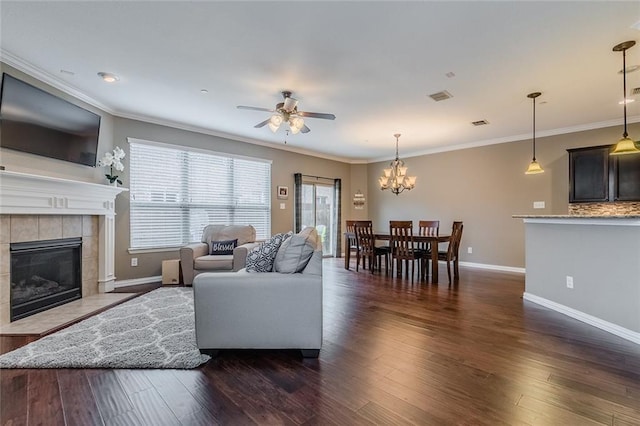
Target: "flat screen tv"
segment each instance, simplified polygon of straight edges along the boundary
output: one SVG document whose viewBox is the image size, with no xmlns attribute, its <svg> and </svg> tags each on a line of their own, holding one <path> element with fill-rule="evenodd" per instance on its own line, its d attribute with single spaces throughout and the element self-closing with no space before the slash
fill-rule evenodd
<svg viewBox="0 0 640 426">
<path fill-rule="evenodd" d="M 95 167 L 97 154 L 100 123 L 100 116 L 22 81 L 3 72 L 0 100 L 0 147 Z"/>
</svg>

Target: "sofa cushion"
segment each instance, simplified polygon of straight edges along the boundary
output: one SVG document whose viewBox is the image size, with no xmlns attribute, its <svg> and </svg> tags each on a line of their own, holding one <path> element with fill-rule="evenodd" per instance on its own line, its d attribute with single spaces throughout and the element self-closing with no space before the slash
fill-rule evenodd
<svg viewBox="0 0 640 426">
<path fill-rule="evenodd" d="M 199 257 L 194 260 L 194 268 L 197 270 L 233 270 L 233 255 L 208 255 Z"/>
<path fill-rule="evenodd" d="M 286 273 L 294 273 L 302 271 L 306 266 L 317 247 L 319 238 L 316 229 L 312 227 L 307 227 L 299 233 L 294 235 L 286 241 L 282 243 L 279 249 L 274 262 L 273 269 L 275 272 Z"/>
<path fill-rule="evenodd" d="M 234 240 L 215 241 L 211 241 L 210 246 L 210 255 L 232 255 L 235 247 L 237 247 L 238 239 L 232 239 Z"/>
<path fill-rule="evenodd" d="M 280 233 L 273 236 L 270 239 L 251 249 L 247 255 L 246 262 L 246 268 L 247 272 L 272 272 L 274 260 L 282 243 L 289 238 L 292 234 L 291 232 L 287 233 Z"/>
</svg>

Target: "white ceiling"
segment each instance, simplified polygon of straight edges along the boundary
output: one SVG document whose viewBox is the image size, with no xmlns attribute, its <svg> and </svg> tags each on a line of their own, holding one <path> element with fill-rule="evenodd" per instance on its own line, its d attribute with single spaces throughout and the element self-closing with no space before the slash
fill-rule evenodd
<svg viewBox="0 0 640 426">
<path fill-rule="evenodd" d="M 82 93 L 95 104 L 119 116 L 172 124 L 284 148 L 284 125 L 275 135 L 266 127 L 256 130 L 253 126 L 269 117 L 269 113 L 236 109 L 237 104 L 273 108 L 281 99 L 281 90 L 292 90 L 301 110 L 336 114 L 336 120 L 305 119 L 311 133 L 287 136 L 287 146 L 353 162 L 386 159 L 394 155 L 394 133 L 401 133 L 400 152 L 401 157 L 462 147 L 530 138 L 532 106 L 526 95 L 536 90 L 544 93 L 537 101 L 537 136 L 541 136 L 622 123 L 622 94 L 622 54 L 611 51 L 614 45 L 627 40 L 639 40 L 640 2 L 362 2 L 273 2 L 267 1 L 245 2 L 137 1 L 33 2 L 1 1 L 0 44 L 3 61 L 73 94 Z M 640 44 L 627 51 L 627 66 L 640 64 Z M 640 98 L 628 106 L 629 122 L 640 121 Z M 121 78 L 117 84 L 106 84 L 96 74 L 101 71 L 113 72 Z M 427 95 L 446 89 L 454 98 L 436 103 Z M 640 71 L 627 74 L 628 88 L 640 87 Z M 475 128 L 470 122 L 485 119 L 491 124 Z"/>
</svg>

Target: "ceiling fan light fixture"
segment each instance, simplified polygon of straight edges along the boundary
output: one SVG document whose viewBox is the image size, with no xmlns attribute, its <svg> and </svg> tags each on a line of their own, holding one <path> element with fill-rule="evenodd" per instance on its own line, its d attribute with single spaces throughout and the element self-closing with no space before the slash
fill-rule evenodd
<svg viewBox="0 0 640 426">
<path fill-rule="evenodd" d="M 294 117 L 289 120 L 289 123 L 292 130 L 295 128 L 299 131 L 300 130 L 303 128 L 304 124 L 304 120 L 300 117 Z"/>
<path fill-rule="evenodd" d="M 614 150 L 609 155 L 620 155 L 639 154 L 640 150 L 632 139 L 628 137 L 627 128 L 627 118 L 626 85 L 626 73 L 628 72 L 626 66 L 626 50 L 634 46 L 636 42 L 632 40 L 630 41 L 623 42 L 613 47 L 614 52 L 622 51 L 623 55 L 623 65 L 622 69 L 623 79 L 623 98 L 626 102 L 623 102 L 624 128 L 622 137 L 615 146 Z"/>
</svg>

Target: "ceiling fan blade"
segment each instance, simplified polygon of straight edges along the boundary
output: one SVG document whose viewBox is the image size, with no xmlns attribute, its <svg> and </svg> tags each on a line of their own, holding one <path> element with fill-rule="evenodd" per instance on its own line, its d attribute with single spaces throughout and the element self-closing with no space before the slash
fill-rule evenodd
<svg viewBox="0 0 640 426">
<path fill-rule="evenodd" d="M 270 118 L 265 120 L 264 121 L 259 123 L 254 126 L 254 128 L 260 128 L 264 126 L 269 123 L 270 119 Z"/>
<path fill-rule="evenodd" d="M 303 117 L 312 118 L 317 118 L 324 119 L 333 120 L 336 118 L 334 114 L 324 113 L 308 112 L 302 111 L 298 111 L 298 113 L 297 114 Z"/>
<path fill-rule="evenodd" d="M 308 126 L 304 125 L 303 126 L 300 130 L 301 133 L 307 133 L 311 131 L 311 130 Z"/>
<path fill-rule="evenodd" d="M 274 110 L 266 108 L 249 106 L 243 106 L 241 105 L 236 107 L 239 109 L 251 110 L 258 111 L 274 112 Z"/>
</svg>

